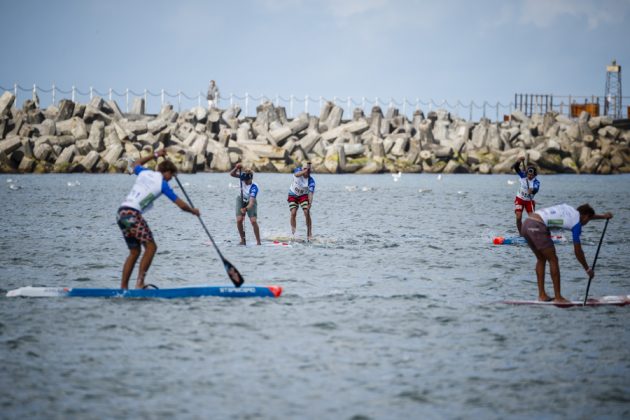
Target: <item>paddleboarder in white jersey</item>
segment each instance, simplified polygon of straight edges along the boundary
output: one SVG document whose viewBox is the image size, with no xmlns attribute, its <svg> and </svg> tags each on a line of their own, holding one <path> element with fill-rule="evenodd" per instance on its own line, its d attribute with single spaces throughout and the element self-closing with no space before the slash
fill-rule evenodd
<svg viewBox="0 0 630 420">
<path fill-rule="evenodd" d="M 296 229 L 296 218 L 298 206 L 302 208 L 305 217 L 307 229 L 307 240 L 312 240 L 312 222 L 310 213 L 310 209 L 312 205 L 315 189 L 315 181 L 311 175 L 311 163 L 308 161 L 305 167 L 297 167 L 293 172 L 293 181 L 290 187 L 287 200 L 289 204 L 290 214 L 290 222 L 292 235 L 295 235 Z"/>
<path fill-rule="evenodd" d="M 257 220 L 257 196 L 259 192 L 259 188 L 257 184 L 253 182 L 253 171 L 249 170 L 242 170 L 241 172 L 242 167 L 241 163 L 237 163 L 230 173 L 231 177 L 239 178 L 241 188 L 240 193 L 236 198 L 236 219 L 237 227 L 240 237 L 240 245 L 246 245 L 245 231 L 243 224 L 246 213 L 248 215 L 257 241 L 257 245 L 261 245 L 260 235 Z"/>
<path fill-rule="evenodd" d="M 144 254 L 141 260 L 135 287 L 140 288 L 145 288 L 145 277 L 157 249 L 152 233 L 142 214 L 151 208 L 153 201 L 163 194 L 183 210 L 199 217 L 200 213 L 197 208 L 192 208 L 175 194 L 168 183 L 177 172 L 177 168 L 174 163 L 168 160 L 163 160 L 158 166 L 158 171 L 153 171 L 142 166 L 154 158 L 163 157 L 167 154 L 163 148 L 151 155 L 140 158 L 133 163 L 133 171 L 137 178 L 130 192 L 118 210 L 117 221 L 129 249 L 129 254 L 123 266 L 121 289 L 127 289 L 130 276 L 141 253 L 141 245 L 144 246 Z"/>
<path fill-rule="evenodd" d="M 612 213 L 596 214 L 593 208 L 588 204 L 583 204 L 576 209 L 566 204 L 562 204 L 538 210 L 525 220 L 522 227 L 522 234 L 537 258 L 536 271 L 538 290 L 538 299 L 542 301 L 568 302 L 561 294 L 559 264 L 554 244 L 551 237 L 549 228 L 559 228 L 571 230 L 573 239 L 575 257 L 582 266 L 590 278 L 594 277 L 594 272 L 589 266 L 582 250 L 580 238 L 583 227 L 592 219 L 609 219 L 613 217 Z M 554 291 L 554 299 L 550 298 L 546 292 L 544 284 L 545 266 L 548 261 L 550 265 L 550 270 Z"/>
<path fill-rule="evenodd" d="M 520 178 L 520 184 L 514 202 L 514 208 L 516 219 L 516 224 L 519 235 L 521 235 L 522 221 L 522 215 L 524 208 L 529 216 L 535 211 L 535 204 L 534 195 L 540 190 L 540 181 L 536 178 L 537 174 L 536 166 L 531 165 L 527 165 L 525 172 L 521 171 L 520 165 L 525 159 L 524 157 L 520 157 L 513 166 L 513 168 Z"/>
</svg>

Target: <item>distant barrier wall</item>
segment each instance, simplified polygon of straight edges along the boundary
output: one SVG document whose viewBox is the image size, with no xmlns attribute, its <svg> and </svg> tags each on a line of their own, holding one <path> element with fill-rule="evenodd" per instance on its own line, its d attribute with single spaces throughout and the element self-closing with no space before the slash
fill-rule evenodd
<svg viewBox="0 0 630 420">
<path fill-rule="evenodd" d="M 603 100 L 603 97 L 590 96 L 552 95 L 552 101 L 542 99 L 547 95 L 529 95 L 532 99 L 524 104 L 515 94 L 515 101 L 505 104 L 498 102 L 456 102 L 404 98 L 400 99 L 373 97 L 336 97 L 329 98 L 307 95 L 303 96 L 289 95 L 289 97 L 245 94 L 241 95 L 231 93 L 227 96 L 220 95 L 217 107 L 224 107 L 236 104 L 240 107 L 244 116 L 255 116 L 257 106 L 267 101 L 286 108 L 288 118 L 293 118 L 303 112 L 318 115 L 325 101 L 331 101 L 344 110 L 344 119 L 350 119 L 354 110 L 359 108 L 369 115 L 372 107 L 379 106 L 385 111 L 390 108 L 397 108 L 399 112 L 411 119 L 415 110 L 421 110 L 426 113 L 443 108 L 455 116 L 471 121 L 487 118 L 493 121 L 502 121 L 504 116 L 519 108 L 528 115 L 554 111 L 571 117 L 571 104 Z M 104 91 L 93 88 L 81 89 L 73 86 L 69 89 L 62 89 L 53 84 L 49 89 L 34 84 L 31 88 L 16 84 L 10 87 L 0 85 L 0 94 L 6 91 L 12 91 L 16 97 L 16 106 L 20 106 L 26 99 L 37 99 L 41 108 L 56 104 L 63 99 L 70 99 L 74 102 L 87 102 L 97 95 L 104 99 L 116 101 L 121 108 L 128 112 L 135 98 L 144 98 L 146 112 L 156 114 L 164 104 L 170 104 L 179 111 L 189 109 L 196 106 L 207 106 L 206 95 L 203 91 L 189 94 L 182 91 L 170 92 L 163 89 L 156 92 L 146 89 L 140 92 L 129 89 L 121 91 L 110 88 Z M 622 97 L 622 103 L 630 107 L 630 97 Z"/>
</svg>

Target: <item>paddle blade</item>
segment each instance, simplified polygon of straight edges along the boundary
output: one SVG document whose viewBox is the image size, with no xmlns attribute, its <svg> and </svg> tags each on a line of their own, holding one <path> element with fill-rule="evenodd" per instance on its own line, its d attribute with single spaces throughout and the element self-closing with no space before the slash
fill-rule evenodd
<svg viewBox="0 0 630 420">
<path fill-rule="evenodd" d="M 224 258 L 223 260 L 224 266 L 226 270 L 229 277 L 233 283 L 235 287 L 239 287 L 244 283 L 244 279 L 238 270 L 228 261 Z"/>
</svg>

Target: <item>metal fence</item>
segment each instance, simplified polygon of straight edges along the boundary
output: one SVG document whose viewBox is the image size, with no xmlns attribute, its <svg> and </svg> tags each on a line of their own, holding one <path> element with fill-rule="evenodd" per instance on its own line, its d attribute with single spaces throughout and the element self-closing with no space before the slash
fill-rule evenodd
<svg viewBox="0 0 630 420">
<path fill-rule="evenodd" d="M 241 108 L 243 116 L 255 116 L 257 106 L 267 101 L 286 108 L 288 118 L 293 118 L 303 112 L 318 115 L 325 101 L 331 101 L 344 110 L 344 119 L 350 119 L 354 110 L 360 107 L 368 116 L 373 106 L 380 106 L 385 113 L 390 108 L 397 108 L 400 113 L 411 119 L 415 110 L 422 110 L 425 114 L 438 109 L 445 109 L 454 116 L 471 121 L 487 118 L 498 122 L 520 106 L 516 94 L 514 102 L 506 103 L 485 101 L 464 103 L 459 100 L 455 102 L 404 98 L 400 99 L 376 97 L 372 98 L 336 97 L 330 98 L 306 95 L 304 97 L 293 95 L 286 97 L 279 95 L 271 96 L 246 93 L 242 96 L 231 93 L 227 96 L 221 95 L 217 104 L 218 108 L 236 104 Z M 95 96 L 115 101 L 128 113 L 136 98 L 143 98 L 145 103 L 145 112 L 157 114 L 163 105 L 171 103 L 179 112 L 197 106 L 207 106 L 205 91 L 188 94 L 182 91 L 170 92 L 163 89 L 156 92 L 146 89 L 139 92 L 129 89 L 120 91 L 110 88 L 105 91 L 98 90 L 90 86 L 86 91 L 73 86 L 69 89 L 61 89 L 54 84 L 47 89 L 35 84 L 31 87 L 24 87 L 18 84 L 8 88 L 0 85 L 0 94 L 10 90 L 16 97 L 16 106 L 20 106 L 25 100 L 37 98 L 40 107 L 44 108 L 50 105 L 56 105 L 61 99 L 70 99 L 74 102 L 88 102 Z M 543 113 L 547 110 L 553 110 L 569 116 L 571 103 L 579 103 L 595 96 L 568 96 L 553 96 L 552 106 L 543 107 L 543 101 L 528 104 L 531 113 Z M 630 104 L 630 97 L 623 97 L 623 104 Z"/>
</svg>

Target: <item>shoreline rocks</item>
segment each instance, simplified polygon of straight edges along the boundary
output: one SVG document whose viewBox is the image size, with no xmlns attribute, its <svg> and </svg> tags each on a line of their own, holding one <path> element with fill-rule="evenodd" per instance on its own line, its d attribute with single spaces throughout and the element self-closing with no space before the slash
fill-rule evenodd
<svg viewBox="0 0 630 420">
<path fill-rule="evenodd" d="M 379 107 L 374 107 L 367 117 L 361 109 L 355 109 L 349 120 L 343 120 L 343 109 L 331 102 L 324 103 L 319 117 L 304 113 L 288 120 L 285 108 L 266 102 L 257 107 L 255 117 L 241 117 L 239 106 L 209 110 L 197 107 L 178 113 L 168 104 L 156 115 L 144 115 L 145 106 L 141 98 L 135 102 L 131 113 L 123 114 L 115 102 L 93 97 L 87 105 L 66 100 L 40 110 L 33 101 L 26 100 L 21 109 L 14 108 L 15 96 L 8 91 L 0 96 L 0 173 L 71 173 L 76 172 L 115 173 L 128 171 L 129 163 L 141 156 L 163 148 L 183 172 L 228 172 L 238 161 L 258 172 L 289 172 L 298 164 L 310 159 L 316 173 L 356 173 L 363 174 L 388 172 L 467 173 L 491 174 L 512 172 L 511 167 L 520 156 L 527 156 L 528 161 L 537 165 L 540 173 L 607 174 L 630 173 L 630 130 L 617 128 L 609 117 L 592 117 L 584 111 L 577 120 L 553 112 L 529 117 L 515 110 L 504 123 L 485 119 L 475 122 L 454 118 L 444 109 L 426 115 L 418 109 L 410 120 L 393 107 L 384 114 Z"/>
</svg>

